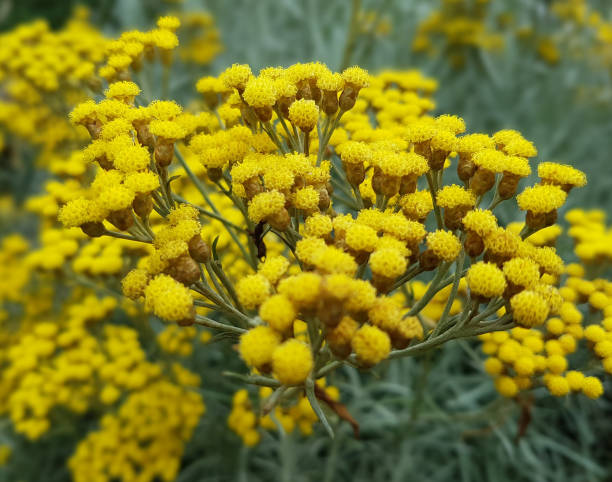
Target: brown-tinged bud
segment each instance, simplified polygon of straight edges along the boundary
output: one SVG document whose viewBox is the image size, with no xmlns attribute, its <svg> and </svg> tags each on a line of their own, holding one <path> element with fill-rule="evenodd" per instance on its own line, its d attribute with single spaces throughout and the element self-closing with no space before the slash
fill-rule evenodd
<svg viewBox="0 0 612 482">
<path fill-rule="evenodd" d="M 89 133 L 91 138 L 95 140 L 99 138 L 101 132 L 102 126 L 101 122 L 98 120 L 92 120 L 91 122 L 87 122 L 85 125 Z"/>
<path fill-rule="evenodd" d="M 162 142 L 158 139 L 156 143 L 154 152 L 155 156 L 155 160 L 160 167 L 167 167 L 172 161 L 174 153 L 174 143 L 170 142 Z"/>
<path fill-rule="evenodd" d="M 477 196 L 482 195 L 489 191 L 493 187 L 495 183 L 495 174 L 491 171 L 487 169 L 478 168 L 475 173 L 471 182 L 470 183 L 470 187 Z"/>
<path fill-rule="evenodd" d="M 134 221 L 131 207 L 116 211 L 110 213 L 107 218 L 109 222 L 122 232 L 128 229 L 133 225 Z"/>
<path fill-rule="evenodd" d="M 377 290 L 378 294 L 385 294 L 389 292 L 395 282 L 395 278 L 391 278 L 380 275 L 381 274 L 374 273 L 371 280 L 372 284 Z"/>
<path fill-rule="evenodd" d="M 344 89 L 340 95 L 339 100 L 339 106 L 342 111 L 347 111 L 353 108 L 356 102 L 357 96 L 359 91 L 352 86 L 347 84 Z"/>
<path fill-rule="evenodd" d="M 321 104 L 321 109 L 326 115 L 330 116 L 334 115 L 338 110 L 339 106 L 338 96 L 337 92 L 333 91 L 327 91 L 326 89 L 323 93 Z"/>
<path fill-rule="evenodd" d="M 318 206 L 319 210 L 323 212 L 327 211 L 327 210 L 331 204 L 331 201 L 330 196 L 326 188 L 322 187 L 318 189 L 319 201 Z"/>
<path fill-rule="evenodd" d="M 350 255 L 354 258 L 356 263 L 359 265 L 361 265 L 368 261 L 369 256 L 370 254 L 369 252 L 360 250 L 361 251 L 354 250 L 349 247 L 346 247 L 346 249 Z M 343 244 L 345 245 L 345 241 Z"/>
<path fill-rule="evenodd" d="M 308 80 L 310 88 L 312 101 L 313 99 L 317 105 L 320 103 L 322 97 L 322 93 L 321 89 L 317 86 L 317 80 L 315 77 L 311 78 Z"/>
<path fill-rule="evenodd" d="M 498 186 L 498 194 L 501 199 L 506 200 L 511 198 L 515 195 L 517 190 L 520 177 L 509 173 L 505 173 L 502 177 Z"/>
<path fill-rule="evenodd" d="M 267 217 L 266 221 L 270 224 L 271 227 L 279 231 L 285 231 L 289 227 L 290 223 L 290 216 L 287 209 L 283 208 L 277 212 L 272 215 Z"/>
<path fill-rule="evenodd" d="M 241 114 L 247 126 L 252 129 L 257 127 L 259 121 L 253 109 L 249 106 L 244 103 L 241 103 L 240 108 Z"/>
<path fill-rule="evenodd" d="M 106 230 L 102 222 L 86 222 L 80 226 L 81 230 L 87 235 L 91 237 L 99 237 L 103 235 Z"/>
<path fill-rule="evenodd" d="M 467 206 L 458 206 L 450 208 L 444 208 L 444 222 L 447 228 L 452 231 L 462 228 L 462 218 L 466 215 L 470 208 Z"/>
<path fill-rule="evenodd" d="M 122 70 L 118 72 L 117 73 L 117 80 L 122 81 L 130 81 L 132 80 L 130 72 L 126 69 L 127 70 Z"/>
<path fill-rule="evenodd" d="M 294 190 L 298 190 L 304 188 L 306 185 L 305 179 L 301 174 L 297 174 L 294 179 L 294 180 L 292 188 Z"/>
<path fill-rule="evenodd" d="M 289 119 L 289 107 L 296 99 L 295 95 L 290 97 L 283 97 L 277 100 L 277 106 L 282 115 L 285 119 Z"/>
<path fill-rule="evenodd" d="M 195 317 L 193 318 L 186 318 L 178 321 L 177 324 L 182 327 L 186 327 L 193 326 L 195 323 Z"/>
<path fill-rule="evenodd" d="M 336 357 L 340 359 L 345 359 L 351 354 L 352 350 L 350 341 L 343 343 L 329 343 L 329 347 Z"/>
<path fill-rule="evenodd" d="M 132 207 L 135 213 L 141 218 L 146 218 L 151 212 L 153 208 L 153 202 L 150 194 L 146 193 L 137 194 L 132 203 Z"/>
<path fill-rule="evenodd" d="M 107 154 L 103 154 L 100 156 L 95 158 L 95 160 L 99 165 L 101 168 L 108 171 L 114 169 L 114 165 L 112 161 L 110 161 L 106 155 Z"/>
<path fill-rule="evenodd" d="M 200 279 L 201 275 L 200 269 L 196 261 L 186 254 L 185 254 L 171 261 L 169 267 L 165 270 L 167 274 L 171 276 L 176 280 L 184 285 L 189 286 L 196 282 Z"/>
<path fill-rule="evenodd" d="M 205 263 L 209 261 L 211 257 L 211 252 L 210 248 L 206 242 L 202 238 L 200 234 L 196 234 L 189 240 L 188 245 L 189 253 L 192 258 L 196 261 L 200 263 Z"/>
<path fill-rule="evenodd" d="M 547 226 L 546 213 L 535 213 L 532 211 L 527 211 L 526 216 L 525 222 L 528 227 L 534 230 L 538 230 L 543 228 Z"/>
<path fill-rule="evenodd" d="M 134 121 L 133 124 L 136 130 L 137 134 L 137 138 L 140 144 L 152 148 L 155 144 L 155 139 L 152 133 L 150 132 L 148 124 L 146 121 Z"/>
<path fill-rule="evenodd" d="M 145 44 L 143 51 L 144 57 L 147 61 L 151 62 L 154 61 L 155 57 L 155 48 L 153 44 Z"/>
<path fill-rule="evenodd" d="M 504 299 L 509 299 L 513 296 L 524 290 L 524 287 L 517 285 L 512 282 L 508 280 L 507 279 L 507 283 L 506 288 L 503 294 Z"/>
<path fill-rule="evenodd" d="M 319 320 L 327 326 L 332 328 L 338 325 L 344 314 L 344 309 L 341 301 L 333 297 L 327 296 L 322 296 L 317 309 L 317 316 Z"/>
<path fill-rule="evenodd" d="M 343 167 L 347 177 L 349 183 L 354 186 L 359 186 L 365 179 L 365 168 L 363 163 L 353 163 L 351 164 L 347 163 L 343 163 Z"/>
<path fill-rule="evenodd" d="M 464 182 L 468 182 L 469 180 L 474 174 L 476 170 L 476 166 L 473 162 L 470 157 L 461 155 L 458 162 L 457 169 L 458 177 Z"/>
<path fill-rule="evenodd" d="M 474 258 L 480 255 L 484 250 L 484 242 L 482 238 L 474 231 L 468 231 L 466 237 L 464 244 L 464 247 L 467 255 Z"/>
<path fill-rule="evenodd" d="M 377 194 L 382 194 L 382 184 L 383 176 L 384 176 L 383 172 L 380 168 L 376 167 L 374 169 L 374 174 L 373 172 L 371 183 L 373 191 Z"/>
<path fill-rule="evenodd" d="M 216 182 L 220 180 L 223 176 L 223 170 L 220 168 L 215 168 L 207 168 L 207 175 L 212 182 Z"/>
<path fill-rule="evenodd" d="M 432 150 L 431 157 L 427 160 L 431 170 L 441 170 L 444 166 L 446 159 L 450 153 L 448 151 Z"/>
<path fill-rule="evenodd" d="M 554 210 L 547 213 L 546 214 L 545 223 L 547 227 L 554 225 L 557 220 L 557 210 Z"/>
<path fill-rule="evenodd" d="M 419 262 L 422 269 L 426 271 L 430 271 L 435 269 L 440 263 L 440 260 L 435 254 L 432 250 L 428 249 L 421 253 L 419 257 Z"/>
<path fill-rule="evenodd" d="M 296 86 L 297 89 L 296 98 L 298 100 L 302 99 L 311 100 L 313 99 L 311 85 L 307 80 L 300 80 Z"/>
<path fill-rule="evenodd" d="M 400 188 L 399 193 L 402 195 L 413 193 L 416 191 L 417 185 L 417 180 L 416 176 L 412 175 L 406 175 L 401 178 Z"/>
<path fill-rule="evenodd" d="M 260 107 L 254 108 L 254 111 L 259 120 L 263 123 L 269 122 L 271 120 L 273 112 L 272 107 L 268 106 L 264 106 L 266 107 Z"/>
<path fill-rule="evenodd" d="M 432 155 L 431 146 L 431 140 L 427 140 L 420 142 L 414 142 L 414 152 L 425 157 L 428 161 L 428 163 L 431 162 Z"/>
<path fill-rule="evenodd" d="M 243 184 L 245 191 L 247 199 L 251 199 L 258 194 L 264 191 L 261 181 L 257 176 L 251 178 L 246 180 Z"/>
<path fill-rule="evenodd" d="M 419 245 L 417 242 L 413 241 L 409 241 L 408 243 L 407 241 L 407 246 L 411 253 L 408 259 L 409 259 L 410 264 L 416 262 L 419 257 Z"/>
<path fill-rule="evenodd" d="M 380 187 L 381 189 L 381 193 L 388 198 L 392 198 L 394 196 L 398 193 L 400 189 L 401 179 L 400 177 L 383 174 L 381 181 Z"/>
</svg>

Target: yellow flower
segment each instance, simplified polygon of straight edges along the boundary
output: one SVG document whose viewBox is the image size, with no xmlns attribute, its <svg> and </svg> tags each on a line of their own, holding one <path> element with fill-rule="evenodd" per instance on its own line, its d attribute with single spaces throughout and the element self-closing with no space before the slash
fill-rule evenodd
<svg viewBox="0 0 612 482">
<path fill-rule="evenodd" d="M 483 298 L 492 298 L 502 295 L 506 287 L 506 281 L 503 273 L 495 264 L 480 261 L 469 268 L 466 278 L 469 287 L 472 293 Z"/>
<path fill-rule="evenodd" d="M 352 339 L 352 347 L 359 361 L 366 366 L 371 366 L 376 364 L 385 359 L 389 355 L 391 347 L 390 338 L 385 332 L 374 326 L 364 325 L 356 331 L 356 333 Z"/>
<path fill-rule="evenodd" d="M 311 351 L 308 345 L 296 339 L 291 339 L 279 345 L 274 351 L 272 358 L 274 376 L 284 385 L 295 385 L 303 383 L 308 376 L 314 365 Z"/>
<path fill-rule="evenodd" d="M 250 366 L 260 370 L 265 369 L 272 361 L 272 356 L 275 350 L 281 341 L 281 335 L 270 327 L 264 326 L 258 326 L 241 335 L 239 347 L 240 354 L 244 361 Z"/>
<path fill-rule="evenodd" d="M 313 100 L 301 99 L 292 103 L 289 107 L 289 120 L 303 132 L 309 132 L 316 126 L 319 115 L 319 109 Z"/>
<path fill-rule="evenodd" d="M 545 299 L 535 291 L 525 290 L 513 296 L 510 300 L 513 316 L 517 324 L 527 327 L 531 327 L 543 324 L 548 316 L 550 308 Z"/>
</svg>

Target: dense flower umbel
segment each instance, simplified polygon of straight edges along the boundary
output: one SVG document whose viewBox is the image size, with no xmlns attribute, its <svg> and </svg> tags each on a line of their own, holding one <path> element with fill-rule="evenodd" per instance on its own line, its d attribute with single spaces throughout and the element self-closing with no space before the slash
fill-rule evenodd
<svg viewBox="0 0 612 482">
<path fill-rule="evenodd" d="M 572 392 L 581 392 L 589 398 L 597 398 L 603 394 L 603 385 L 599 378 L 587 375 L 588 369 L 580 366 L 574 367 L 569 355 L 579 350 L 583 344 L 592 352 L 592 356 L 600 361 L 605 372 L 612 373 L 612 296 L 612 285 L 609 280 L 589 277 L 587 271 L 591 257 L 587 256 L 582 264 L 569 264 L 565 269 L 565 278 L 557 294 L 551 285 L 538 284 L 539 272 L 533 270 L 532 260 L 518 257 L 505 263 L 503 269 L 509 285 L 520 291 L 509 300 L 518 322 L 526 328 L 517 327 L 507 331 L 481 335 L 483 352 L 488 356 L 484 364 L 485 371 L 495 378 L 495 386 L 503 396 L 514 397 L 529 389 L 543 385 L 553 396 L 564 396 Z M 571 225 L 568 233 L 578 241 L 575 248 L 576 255 L 589 250 L 582 247 L 579 238 L 583 236 L 604 241 L 606 231 L 603 212 L 574 210 L 567 213 L 567 218 Z M 602 314 L 592 324 L 584 314 L 585 311 Z M 601 257 L 598 262 L 608 264 L 611 258 Z"/>
<path fill-rule="evenodd" d="M 105 102 L 79 105 L 72 114 L 74 122 L 98 125 L 86 154 L 99 166 L 94 181 L 60 209 L 60 219 L 68 226 L 78 226 L 89 236 L 120 236 L 151 244 L 148 254 L 123 280 L 123 292 L 163 319 L 183 325 L 196 323 L 240 335 L 239 354 L 262 384 L 304 387 L 312 395 L 312 381 L 328 363 L 339 364 L 345 359 L 364 368 L 411 351 L 436 320 L 465 337 L 465 331 L 483 332 L 477 306 L 509 306 L 514 312 L 486 322 L 485 332 L 519 324 L 526 326 L 540 325 L 556 308 L 557 292 L 546 276 L 558 276 L 560 261 L 553 248 L 536 247 L 511 230 L 501 227 L 493 209 L 516 194 L 519 181 L 530 173 L 528 158 L 537 152 L 517 131 L 501 131 L 492 136 L 465 133 L 464 120 L 452 115 L 429 116 L 433 103 L 427 96 L 436 86 L 418 73 L 387 71 L 373 77 L 357 66 L 335 74 L 320 62 L 262 70 L 256 77 L 248 65 L 234 64 L 218 77 L 206 77 L 197 84 L 207 106 L 218 111 L 218 121 L 204 113 L 185 112 L 176 103 L 158 100 L 137 108 L 132 101 L 139 91 L 135 84 L 123 81 L 110 84 Z M 519 195 L 519 204 L 527 213 L 527 235 L 548 224 L 566 197 L 565 184 L 579 187 L 578 174 L 566 167 L 552 169 L 548 163 L 541 168 L 542 182 Z M 461 185 L 441 185 L 442 172 L 450 167 L 455 154 Z M 206 233 L 212 222 L 231 240 L 222 246 Z M 432 282 L 426 286 L 410 279 L 424 271 L 435 271 Z M 241 259 L 242 269 L 232 271 L 226 259 Z M 393 294 L 407 282 L 413 293 Z M 184 176 L 171 185 L 165 180 L 176 174 Z M 250 428 L 245 433 L 251 444 L 256 442 Z M 210 245 L 216 243 L 217 258 L 213 259 Z M 235 215 L 222 208 L 234 204 Z M 443 274 L 455 272 L 444 284 Z M 209 318 L 203 308 L 217 314 Z M 487 199 L 489 210 L 479 206 Z"/>
<path fill-rule="evenodd" d="M 72 110 L 71 121 L 91 136 L 90 144 L 74 156 L 87 167 L 79 172 L 67 169 L 65 182 L 47 185 L 47 195 L 31 201 L 31 209 L 50 219 L 56 215 L 73 236 L 48 234 L 42 254 L 32 255 L 31 265 L 54 271 L 68 258 L 83 275 L 106 269 L 95 258 L 108 238 L 120 244 L 108 253 L 111 275 L 121 275 L 123 294 L 169 324 L 173 330 L 158 338 L 167 354 L 187 354 L 197 323 L 233 339 L 250 373 L 229 375 L 276 390 L 268 408 L 282 407 L 291 394 L 299 394 L 319 418 L 325 417 L 321 402 L 340 415 L 341 409 L 315 385 L 326 373 L 345 363 L 367 369 L 390 358 L 410 355 L 450 340 L 521 325 L 536 328 L 550 315 L 567 310 L 554 286 L 564 267 L 553 246 L 533 245 L 527 236 L 552 224 L 571 188 L 582 185 L 579 171 L 542 164 L 540 184 L 524 189 L 518 200 L 527 224 L 519 233 L 499 221 L 494 208 L 520 193 L 519 184 L 531 171 L 529 160 L 538 150 L 516 131 L 501 131 L 491 136 L 470 132 L 461 118 L 451 115 L 432 115 L 436 82 L 414 71 L 384 71 L 374 76 L 356 65 L 337 73 L 318 62 L 252 71 L 249 65 L 234 64 L 217 77 L 206 77 L 196 82 L 202 101 L 188 110 L 171 100 L 146 100 L 133 74 L 144 67 L 143 60 L 160 59 L 169 75 L 180 21 L 163 17 L 151 32 L 127 32 L 111 44 L 99 74 L 106 79 L 105 99 L 84 101 Z M 104 439 L 105 426 L 73 459 L 76 474 L 99 448 L 98 435 Z M 257 442 L 251 414 L 229 424 L 250 445 Z M 446 170 L 456 168 L 461 184 L 442 185 Z M 115 439 L 122 436 L 116 421 L 109 425 Z M 511 311 L 497 316 L 495 311 L 504 305 Z M 174 332 L 187 329 L 184 340 Z M 42 256 L 58 250 L 62 256 Z M 598 351 L 607 355 L 605 343 Z"/>
</svg>

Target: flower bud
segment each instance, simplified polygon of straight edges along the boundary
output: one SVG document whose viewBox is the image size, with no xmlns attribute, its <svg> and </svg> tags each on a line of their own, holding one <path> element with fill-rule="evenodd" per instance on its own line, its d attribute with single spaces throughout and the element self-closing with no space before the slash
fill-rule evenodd
<svg viewBox="0 0 612 482">
<path fill-rule="evenodd" d="M 516 193 L 520 177 L 509 173 L 505 173 L 502 177 L 498 186 L 498 194 L 501 199 L 506 200 L 512 198 Z"/>
<path fill-rule="evenodd" d="M 212 182 L 216 182 L 220 180 L 223 176 L 223 172 L 221 168 L 213 167 L 215 168 L 207 168 L 207 174 L 209 178 Z"/>
<path fill-rule="evenodd" d="M 210 248 L 206 242 L 202 238 L 200 234 L 197 234 L 191 238 L 188 243 L 188 247 L 190 256 L 196 261 L 200 263 L 205 263 L 209 261 L 211 257 L 211 253 Z"/>
<path fill-rule="evenodd" d="M 259 107 L 253 108 L 254 111 L 259 120 L 264 123 L 270 121 L 272 117 L 273 112 L 272 107 L 268 106 L 263 106 L 265 107 Z"/>
<path fill-rule="evenodd" d="M 484 241 L 476 232 L 472 231 L 468 231 L 466 237 L 464 244 L 464 247 L 467 255 L 474 258 L 480 255 L 484 250 Z"/>
<path fill-rule="evenodd" d="M 167 167 L 172 161 L 174 153 L 174 142 L 162 142 L 158 139 L 157 143 L 156 143 L 154 152 L 155 156 L 155 160 L 160 167 Z"/>
<path fill-rule="evenodd" d="M 476 171 L 471 182 L 470 183 L 470 187 L 476 195 L 482 195 L 490 190 L 494 186 L 495 182 L 495 174 L 487 169 L 478 168 Z"/>
<path fill-rule="evenodd" d="M 285 231 L 289 227 L 290 223 L 290 216 L 286 208 L 282 208 L 282 209 L 278 211 L 272 215 L 267 218 L 266 220 L 272 228 L 276 229 L 279 231 Z"/>
<path fill-rule="evenodd" d="M 121 231 L 126 231 L 133 225 L 134 221 L 131 206 L 117 211 L 111 212 L 107 218 L 109 222 Z"/>
<path fill-rule="evenodd" d="M 419 258 L 419 262 L 422 269 L 426 271 L 430 271 L 435 269 L 440 263 L 440 260 L 432 250 L 428 249 L 420 254 Z"/>
<path fill-rule="evenodd" d="M 338 97 L 337 92 L 333 91 L 323 91 L 323 94 L 321 104 L 321 110 L 329 116 L 333 115 L 338 111 L 339 105 Z"/>
<path fill-rule="evenodd" d="M 167 274 L 171 276 L 176 280 L 184 285 L 189 286 L 199 280 L 201 276 L 200 268 L 194 259 L 192 259 L 189 255 L 185 254 L 171 261 L 170 266 L 165 270 Z"/>
<path fill-rule="evenodd" d="M 153 208 L 153 202 L 151 196 L 147 193 L 142 193 L 137 195 L 132 203 L 132 207 L 135 213 L 141 218 L 146 218 L 151 212 Z"/>
<path fill-rule="evenodd" d="M 460 156 L 457 167 L 458 176 L 463 182 L 467 182 L 474 174 L 476 170 L 476 166 L 470 158 L 462 156 Z"/>
<path fill-rule="evenodd" d="M 86 222 L 80 226 L 81 230 L 87 235 L 91 237 L 99 237 L 103 235 L 106 230 L 102 222 Z"/>
</svg>

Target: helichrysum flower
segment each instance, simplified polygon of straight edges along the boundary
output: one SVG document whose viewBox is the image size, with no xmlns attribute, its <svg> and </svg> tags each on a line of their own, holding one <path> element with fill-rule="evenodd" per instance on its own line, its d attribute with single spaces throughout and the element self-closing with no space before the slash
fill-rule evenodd
<svg viewBox="0 0 612 482">
<path fill-rule="evenodd" d="M 271 327 L 280 333 L 285 333 L 292 328 L 295 319 L 297 314 L 291 301 L 285 295 L 273 295 L 261 304 L 259 311 L 259 316 Z"/>
<path fill-rule="evenodd" d="M 307 344 L 295 339 L 291 339 L 279 345 L 274 351 L 272 356 L 273 372 L 274 376 L 284 385 L 295 385 L 303 383 L 305 381 L 313 367 L 313 361 L 311 349 Z"/>
<path fill-rule="evenodd" d="M 270 191 L 259 194 L 253 198 L 248 208 L 249 218 L 256 223 L 258 223 L 270 216 L 278 213 L 284 208 L 285 202 L 285 198 L 283 194 L 277 191 Z"/>
<path fill-rule="evenodd" d="M 551 162 L 543 162 L 538 165 L 538 175 L 545 183 L 557 185 L 568 191 L 573 187 L 583 187 L 587 183 L 586 175 L 581 171 L 569 165 L 559 164 Z"/>
<path fill-rule="evenodd" d="M 517 201 L 519 206 L 522 210 L 529 211 L 537 214 L 542 213 L 547 213 L 557 209 L 563 205 L 566 199 L 567 195 L 562 189 L 554 185 L 537 185 L 535 186 L 526 188 L 522 193 L 517 196 Z"/>
<path fill-rule="evenodd" d="M 319 115 L 319 109 L 313 100 L 300 99 L 292 103 L 289 108 L 289 120 L 303 132 L 309 132 L 316 126 Z"/>
<path fill-rule="evenodd" d="M 260 274 L 256 274 L 243 277 L 236 285 L 236 292 L 239 300 L 244 307 L 248 309 L 252 309 L 262 304 L 270 295 L 271 288 L 270 283 L 266 277 Z"/>
<path fill-rule="evenodd" d="M 370 257 L 369 261 L 372 271 L 375 275 L 387 278 L 395 278 L 401 275 L 406 271 L 407 265 L 406 258 L 398 251 L 394 249 L 381 249 L 373 252 Z"/>
<path fill-rule="evenodd" d="M 509 282 L 516 286 L 523 288 L 530 289 L 534 288 L 540 278 L 539 265 L 530 259 L 517 257 L 505 262 L 503 266 L 503 272 Z"/>
<path fill-rule="evenodd" d="M 281 341 L 281 335 L 270 327 L 266 326 L 258 326 L 241 335 L 239 347 L 240 354 L 244 361 L 250 366 L 260 370 L 268 371 L 271 366 L 273 353 Z"/>
<path fill-rule="evenodd" d="M 452 232 L 441 230 L 437 230 L 427 235 L 427 247 L 440 259 L 447 262 L 450 262 L 456 259 L 461 249 L 461 244 L 456 236 Z"/>
<path fill-rule="evenodd" d="M 592 399 L 596 399 L 600 397 L 604 392 L 602 383 L 599 379 L 593 376 L 588 376 L 583 379 L 581 388 L 583 393 L 588 397 Z"/>
<path fill-rule="evenodd" d="M 506 288 L 506 281 L 503 272 L 494 264 L 481 261 L 470 267 L 466 276 L 468 285 L 473 294 L 486 299 L 501 296 Z"/>
<path fill-rule="evenodd" d="M 131 299 L 136 300 L 145 295 L 145 290 L 150 279 L 147 271 L 143 269 L 134 269 L 125 276 L 122 281 L 122 290 L 125 296 Z"/>
<path fill-rule="evenodd" d="M 260 78 L 251 78 L 247 83 L 243 95 L 245 101 L 251 106 L 257 108 L 270 107 L 274 105 L 276 101 L 276 91 L 274 87 L 274 83 L 268 79 L 259 77 Z"/>
<path fill-rule="evenodd" d="M 510 304 L 512 309 L 513 317 L 517 324 L 526 327 L 531 327 L 543 324 L 546 320 L 549 314 L 550 308 L 545 299 L 535 291 L 525 290 L 513 296 L 510 300 Z"/>
<path fill-rule="evenodd" d="M 367 325 L 363 325 L 355 334 L 351 342 L 353 350 L 357 356 L 358 360 L 363 364 L 367 366 L 372 366 L 387 358 L 390 352 L 391 344 L 389 336 L 383 331 L 375 326 Z"/>
<path fill-rule="evenodd" d="M 189 289 L 171 277 L 163 274 L 155 277 L 147 286 L 145 290 L 145 306 L 155 314 L 164 320 L 182 322 L 187 322 L 194 319 L 194 309 L 193 298 Z"/>
</svg>

